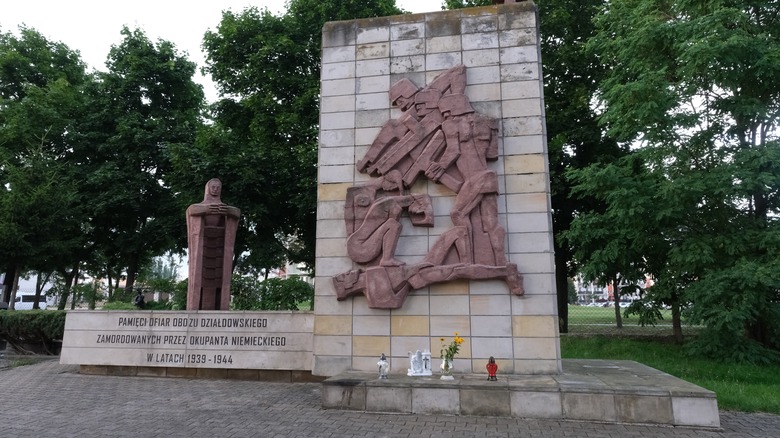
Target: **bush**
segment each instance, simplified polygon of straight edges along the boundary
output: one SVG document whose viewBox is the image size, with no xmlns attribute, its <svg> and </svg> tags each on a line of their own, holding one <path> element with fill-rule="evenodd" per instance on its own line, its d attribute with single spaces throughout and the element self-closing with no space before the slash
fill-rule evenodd
<svg viewBox="0 0 780 438">
<path fill-rule="evenodd" d="M 58 354 L 59 342 L 63 339 L 66 311 L 30 310 L 28 311 L 6 311 L 0 312 L 0 338 L 3 339 L 17 351 L 31 353 L 29 346 L 42 346 L 42 351 L 48 354 Z"/>
<path fill-rule="evenodd" d="M 132 303 L 128 302 L 123 302 L 115 301 L 106 303 L 102 306 L 102 310 L 119 310 L 123 311 L 128 310 L 135 310 L 139 309 Z"/>
<path fill-rule="evenodd" d="M 252 277 L 246 276 L 234 276 L 231 286 L 233 299 L 231 307 L 235 310 L 305 310 L 311 309 L 314 293 L 314 287 L 297 277 L 292 277 L 287 279 L 271 278 L 261 282 Z"/>
</svg>

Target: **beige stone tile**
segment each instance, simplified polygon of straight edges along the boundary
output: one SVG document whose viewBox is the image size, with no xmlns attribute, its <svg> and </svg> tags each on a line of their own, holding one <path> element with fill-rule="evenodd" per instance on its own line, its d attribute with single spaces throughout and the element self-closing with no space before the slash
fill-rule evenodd
<svg viewBox="0 0 780 438">
<path fill-rule="evenodd" d="M 525 193 L 543 193 L 548 191 L 548 184 L 547 179 L 548 175 L 544 173 L 534 173 L 530 174 L 511 174 L 505 176 L 506 184 L 504 193 L 508 195 L 510 194 Z"/>
<path fill-rule="evenodd" d="M 544 155 L 540 154 L 528 154 L 524 155 L 520 155 L 504 156 L 504 170 L 507 175 L 518 174 L 546 174 L 545 159 Z"/>
<path fill-rule="evenodd" d="M 529 274 L 541 274 L 554 273 L 554 255 L 550 253 L 524 254 L 511 254 L 510 258 L 512 262 L 516 263 L 521 273 L 529 280 Z"/>
<path fill-rule="evenodd" d="M 470 311 L 471 315 L 511 315 L 511 298 L 509 294 L 503 294 L 501 295 L 472 295 L 469 297 L 470 301 Z"/>
<path fill-rule="evenodd" d="M 543 135 L 524 135 L 512 136 L 504 135 L 503 140 L 504 152 L 506 157 L 517 155 L 536 154 L 542 154 L 546 153 L 546 139 Z M 547 173 L 546 170 L 539 173 Z M 529 174 L 534 172 L 525 172 Z"/>
<path fill-rule="evenodd" d="M 527 273 L 521 272 L 524 276 L 525 293 L 528 295 L 555 295 L 555 277 L 554 273 Z"/>
<path fill-rule="evenodd" d="M 557 317 L 557 307 L 555 294 L 549 294 L 547 295 L 526 295 L 518 297 L 513 295 L 512 300 L 512 315 L 552 315 Z"/>
<path fill-rule="evenodd" d="M 347 257 L 323 257 L 316 260 L 316 268 L 318 276 L 330 277 L 353 269 L 353 262 Z"/>
<path fill-rule="evenodd" d="M 508 235 L 508 242 L 507 251 L 513 254 L 518 253 L 538 253 L 553 252 L 553 246 L 552 235 L 548 233 L 512 233 Z"/>
<path fill-rule="evenodd" d="M 356 109 L 355 97 L 351 95 L 339 95 L 337 96 L 323 96 L 321 99 L 321 113 L 327 113 L 353 111 Z"/>
<path fill-rule="evenodd" d="M 428 38 L 426 41 L 426 49 L 427 53 L 455 52 L 461 50 L 461 39 L 459 35 L 453 35 L 449 36 L 445 36 Z"/>
<path fill-rule="evenodd" d="M 455 280 L 444 283 L 440 283 L 434 284 L 429 287 L 431 295 L 467 295 L 469 292 L 469 280 L 459 279 L 461 280 Z"/>
<path fill-rule="evenodd" d="M 529 46 L 536 47 L 538 36 L 535 28 L 523 28 L 521 29 L 515 29 L 500 31 L 499 34 L 499 45 L 502 47 L 506 47 Z"/>
<path fill-rule="evenodd" d="M 368 336 L 390 336 L 390 316 L 388 315 L 381 316 L 377 315 L 373 316 L 363 316 L 355 315 L 352 320 L 352 326 L 355 335 Z"/>
<path fill-rule="evenodd" d="M 408 358 L 409 352 L 414 352 L 417 350 L 425 351 L 426 349 L 430 351 L 431 345 L 430 337 L 396 336 L 391 337 L 391 352 L 393 357 L 396 358 L 396 362 L 397 364 L 400 357 L 402 365 L 404 362 L 402 358 Z M 406 368 L 410 365 L 407 361 L 403 366 Z M 438 348 L 438 344 L 434 344 L 434 348 Z"/>
<path fill-rule="evenodd" d="M 318 184 L 318 201 L 338 201 L 345 202 L 347 189 L 353 186 L 354 184 L 350 182 L 343 182 L 345 183 L 322 184 Z M 341 222 L 343 223 L 343 217 Z"/>
<path fill-rule="evenodd" d="M 550 212 L 550 202 L 548 194 L 545 191 L 540 193 L 512 194 L 506 195 L 508 213 L 517 213 Z"/>
<path fill-rule="evenodd" d="M 458 332 L 460 336 L 465 337 L 470 335 L 470 319 L 468 315 L 462 315 L 458 316 L 430 316 L 430 324 L 431 330 L 430 335 L 433 337 L 447 337 L 451 338 L 455 332 Z"/>
<path fill-rule="evenodd" d="M 471 282 L 470 283 L 470 295 L 509 295 L 509 289 L 504 280 L 476 280 Z"/>
<path fill-rule="evenodd" d="M 318 239 L 315 251 L 317 257 L 347 257 L 347 249 L 344 239 Z"/>
<path fill-rule="evenodd" d="M 472 354 L 473 357 L 488 358 L 491 356 L 498 357 L 512 357 L 512 351 L 513 342 L 511 337 L 472 337 L 470 342 Z"/>
<path fill-rule="evenodd" d="M 551 232 L 552 228 L 550 213 L 540 213 L 511 213 L 506 215 L 507 223 L 507 227 L 506 231 L 509 233 L 523 233 L 546 232 Z"/>
<path fill-rule="evenodd" d="M 431 315 L 469 315 L 469 297 L 465 295 L 432 295 L 430 298 L 430 311 Z"/>
<path fill-rule="evenodd" d="M 514 337 L 515 358 L 532 359 L 558 359 L 558 338 L 534 338 Z"/>
<path fill-rule="evenodd" d="M 512 318 L 508 315 L 493 315 L 491 316 L 471 316 L 471 333 L 472 337 L 512 337 Z"/>
<path fill-rule="evenodd" d="M 501 87 L 502 97 L 506 99 L 540 98 L 541 94 L 541 90 L 539 81 L 533 80 L 524 81 L 502 82 Z"/>
<path fill-rule="evenodd" d="M 516 316 L 512 317 L 513 329 L 514 336 L 521 337 L 532 338 L 539 337 L 550 338 L 558 336 L 558 317 L 551 315 L 547 316 L 535 315 L 530 315 L 526 316 Z"/>
<path fill-rule="evenodd" d="M 391 315 L 408 316 L 414 316 L 429 315 L 429 310 L 430 306 L 429 303 L 428 288 L 415 291 L 407 297 L 402 307 L 391 311 Z"/>
<path fill-rule="evenodd" d="M 522 359 L 514 361 L 515 365 L 515 374 L 557 374 L 561 372 L 560 360 L 553 360 L 531 359 L 526 360 Z"/>
<path fill-rule="evenodd" d="M 368 356 L 377 358 L 384 352 L 390 351 L 390 338 L 386 336 L 352 336 L 353 348 L 353 356 Z"/>
<path fill-rule="evenodd" d="M 320 335 L 316 335 L 313 342 L 314 346 L 313 351 L 315 355 L 351 355 L 352 351 L 352 336 L 340 336 Z"/>
<path fill-rule="evenodd" d="M 415 316 L 393 315 L 391 318 L 391 332 L 393 336 L 425 336 L 429 335 L 429 320 L 428 316 Z"/>
<path fill-rule="evenodd" d="M 316 315 L 314 322 L 314 331 L 315 335 L 352 335 L 352 318 L 349 316 Z"/>
<path fill-rule="evenodd" d="M 345 165 L 336 165 L 320 166 L 318 169 L 318 179 L 320 183 L 340 183 L 354 181 L 354 165 Z"/>
<path fill-rule="evenodd" d="M 321 70 L 321 78 L 323 81 L 353 78 L 355 77 L 355 62 L 351 61 L 343 62 L 323 64 Z"/>
</svg>

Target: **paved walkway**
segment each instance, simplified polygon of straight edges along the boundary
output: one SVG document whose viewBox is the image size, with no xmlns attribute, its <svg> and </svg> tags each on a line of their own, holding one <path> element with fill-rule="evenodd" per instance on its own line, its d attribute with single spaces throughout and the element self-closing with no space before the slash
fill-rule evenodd
<svg viewBox="0 0 780 438">
<path fill-rule="evenodd" d="M 7 437 L 261 437 L 373 437 L 592 437 L 780 437 L 780 415 L 721 412 L 722 431 L 683 428 L 501 418 L 378 414 L 320 409 L 320 384 L 304 383 L 274 383 L 225 380 L 197 380 L 79 375 L 75 366 L 61 365 L 52 359 L 33 365 L 0 369 L 0 411 L 1 415 L 0 436 Z"/>
</svg>

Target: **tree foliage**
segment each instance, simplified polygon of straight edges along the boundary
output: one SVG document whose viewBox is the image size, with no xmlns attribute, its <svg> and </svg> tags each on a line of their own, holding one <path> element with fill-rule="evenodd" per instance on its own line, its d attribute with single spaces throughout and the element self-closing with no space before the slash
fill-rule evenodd
<svg viewBox="0 0 780 438">
<path fill-rule="evenodd" d="M 321 44 L 321 29 L 327 21 L 400 14 L 393 0 L 351 1 L 291 0 L 285 14 L 279 16 L 251 7 L 239 13 L 225 11 L 217 30 L 206 32 L 203 45 L 206 52 L 206 72 L 210 73 L 222 96 L 213 107 L 213 124 L 203 130 L 195 150 L 177 150 L 177 160 L 183 169 L 196 169 L 195 175 L 203 181 L 215 176 L 222 179 L 226 193 L 242 211 L 242 220 L 236 245 L 237 254 L 246 253 L 240 262 L 258 271 L 280 266 L 285 259 L 313 266 L 316 216 L 316 174 Z"/>
<path fill-rule="evenodd" d="M 595 241 L 609 223 L 613 232 L 630 238 L 613 244 L 621 265 L 643 264 L 659 283 L 648 290 L 660 300 L 670 299 L 690 305 L 690 321 L 706 324 L 709 330 L 697 340 L 696 348 L 713 355 L 726 355 L 745 360 L 777 359 L 780 346 L 780 226 L 778 222 L 780 186 L 780 144 L 776 135 L 780 108 L 779 17 L 776 3 L 765 1 L 714 1 L 710 2 L 621 0 L 609 2 L 596 21 L 598 32 L 589 45 L 610 69 L 600 85 L 603 122 L 613 136 L 634 148 L 631 156 L 610 167 L 599 166 L 572 173 L 580 189 L 606 201 L 607 211 L 582 213 L 576 220 L 582 230 L 601 220 L 599 227 L 573 237 L 573 244 Z M 638 181 L 615 181 L 620 175 L 634 174 Z M 586 254 L 582 263 L 591 264 L 598 258 Z"/>
</svg>

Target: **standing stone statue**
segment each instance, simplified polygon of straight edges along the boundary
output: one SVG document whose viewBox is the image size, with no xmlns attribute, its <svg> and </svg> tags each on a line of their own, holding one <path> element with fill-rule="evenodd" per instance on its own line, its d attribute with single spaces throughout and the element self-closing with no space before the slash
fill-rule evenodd
<svg viewBox="0 0 780 438">
<path fill-rule="evenodd" d="M 187 310 L 228 310 L 230 301 L 230 288 L 235 238 L 240 212 L 238 208 L 226 205 L 220 200 L 222 184 L 219 179 L 215 178 L 208 181 L 205 188 L 204 200 L 200 203 L 190 205 L 186 211 L 189 253 L 189 274 L 187 298 Z"/>
</svg>

